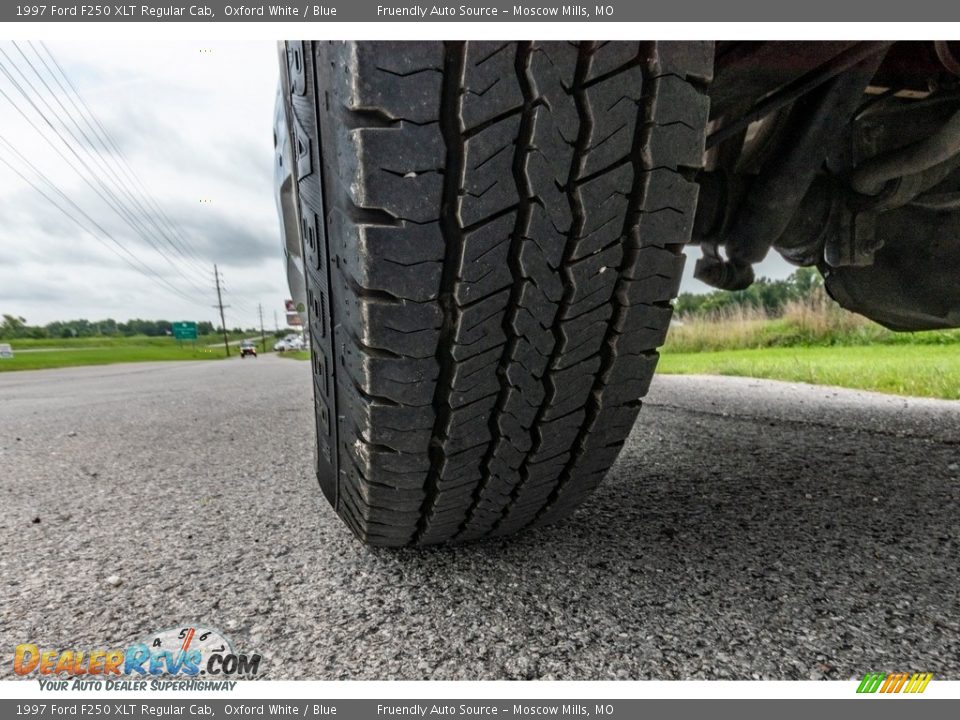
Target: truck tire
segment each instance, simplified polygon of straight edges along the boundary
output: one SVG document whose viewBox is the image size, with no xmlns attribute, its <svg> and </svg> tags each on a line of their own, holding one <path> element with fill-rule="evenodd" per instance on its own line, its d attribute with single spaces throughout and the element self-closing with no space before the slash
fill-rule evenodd
<svg viewBox="0 0 960 720">
<path fill-rule="evenodd" d="M 317 472 L 322 489 L 339 515 L 363 542 L 387 546 L 423 545 L 500 536 L 560 519 L 578 506 L 601 481 L 631 430 L 654 371 L 677 293 L 698 192 L 693 176 L 701 164 L 713 52 L 710 43 L 550 42 L 287 42 L 288 121 L 294 146 L 307 283 L 317 431 Z"/>
</svg>

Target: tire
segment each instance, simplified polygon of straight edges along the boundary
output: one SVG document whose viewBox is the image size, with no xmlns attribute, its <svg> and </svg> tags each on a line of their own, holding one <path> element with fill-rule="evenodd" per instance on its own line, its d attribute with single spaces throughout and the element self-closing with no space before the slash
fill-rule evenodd
<svg viewBox="0 0 960 720">
<path fill-rule="evenodd" d="M 677 293 L 698 192 L 693 178 L 702 158 L 713 50 L 710 43 L 581 43 L 287 42 L 290 126 L 295 148 L 310 320 L 318 442 L 317 471 L 322 490 L 356 536 L 371 545 L 404 546 L 488 538 L 559 520 L 578 506 L 601 481 L 631 430 L 654 371 Z"/>
</svg>

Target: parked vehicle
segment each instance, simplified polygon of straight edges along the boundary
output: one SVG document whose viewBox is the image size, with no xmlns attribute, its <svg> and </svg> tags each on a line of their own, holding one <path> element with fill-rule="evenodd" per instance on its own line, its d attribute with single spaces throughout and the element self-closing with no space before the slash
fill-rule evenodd
<svg viewBox="0 0 960 720">
<path fill-rule="evenodd" d="M 794 265 L 817 267 L 837 303 L 897 330 L 960 327 L 960 51 L 958 42 L 291 42 L 281 44 L 281 87 L 277 108 L 278 193 L 287 250 L 302 261 L 306 304 L 313 341 L 319 482 L 324 494 L 359 538 L 376 545 L 418 545 L 498 536 L 558 520 L 574 510 L 602 480 L 634 424 L 664 341 L 684 264 L 683 245 L 700 244 L 696 277 L 721 289 L 743 290 L 754 281 L 754 265 L 774 249 Z"/>
<path fill-rule="evenodd" d="M 304 350 L 304 342 L 300 335 L 288 335 L 284 340 L 288 350 Z"/>
</svg>

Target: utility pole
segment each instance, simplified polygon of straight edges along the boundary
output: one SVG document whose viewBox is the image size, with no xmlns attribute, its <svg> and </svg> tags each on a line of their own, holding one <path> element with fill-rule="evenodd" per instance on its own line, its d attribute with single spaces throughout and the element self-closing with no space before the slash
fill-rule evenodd
<svg viewBox="0 0 960 720">
<path fill-rule="evenodd" d="M 276 332 L 279 332 L 279 328 L 277 314 L 276 310 L 274 310 L 274 314 L 273 312 L 274 318 L 275 328 Z"/>
<path fill-rule="evenodd" d="M 261 334 L 262 348 L 262 352 L 265 353 L 266 351 L 266 344 L 264 327 L 263 320 L 263 312 L 262 303 L 258 303 L 258 307 L 260 324 Z"/>
<path fill-rule="evenodd" d="M 226 355 L 228 357 L 230 356 L 229 345 L 226 325 L 224 315 L 224 306 L 222 300 L 219 271 L 216 264 L 214 264 L 215 278 L 216 288 L 218 300 L 218 305 L 213 307 L 219 307 L 224 344 Z"/>
</svg>

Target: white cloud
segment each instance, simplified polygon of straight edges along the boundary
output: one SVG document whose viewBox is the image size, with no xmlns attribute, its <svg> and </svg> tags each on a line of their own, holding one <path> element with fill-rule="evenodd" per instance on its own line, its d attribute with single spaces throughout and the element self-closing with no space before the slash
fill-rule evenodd
<svg viewBox="0 0 960 720">
<path fill-rule="evenodd" d="M 272 120 L 277 78 L 277 56 L 275 43 L 113 42 L 95 44 L 82 39 L 47 44 L 83 97 L 168 216 L 176 222 L 203 261 L 199 267 L 177 260 L 178 268 L 207 293 L 192 304 L 138 274 L 92 236 L 75 225 L 7 168 L 0 164 L 0 311 L 25 316 L 32 324 L 77 317 L 125 319 L 131 317 L 213 319 L 212 262 L 219 263 L 228 287 L 228 324 L 253 325 L 256 303 L 262 302 L 269 319 L 287 295 L 272 185 Z M 199 294 L 74 172 L 6 100 L 0 97 L 0 133 L 106 230 L 169 281 L 193 295 Z M 1 44 L 10 60 L 0 55 L 0 63 L 9 69 L 11 59 L 37 87 L 36 104 L 58 125 L 61 120 L 83 140 L 11 42 Z M 0 73 L 0 87 L 23 108 L 50 139 L 55 136 Z M 80 156 L 106 181 L 111 176 L 74 144 Z M 18 44 L 38 69 L 46 73 L 29 44 Z M 9 149 L 0 146 L 0 157 L 12 159 Z M 64 149 L 68 160 L 80 168 L 77 158 Z M 60 93 L 53 80 L 46 76 L 51 88 Z M 56 113 L 47 112 L 42 97 Z"/>
</svg>

